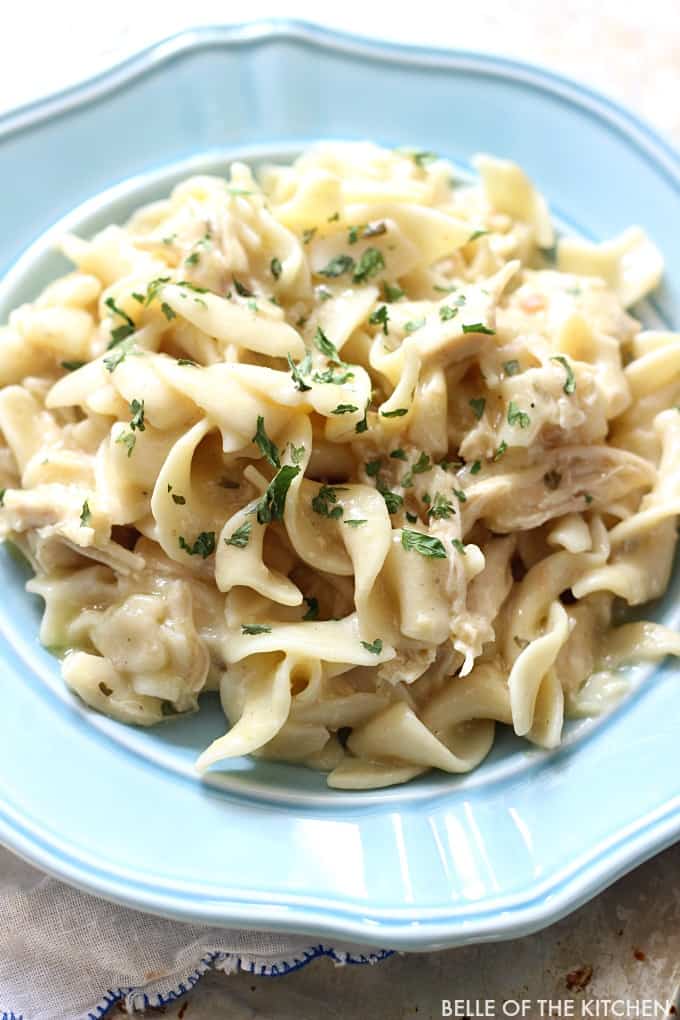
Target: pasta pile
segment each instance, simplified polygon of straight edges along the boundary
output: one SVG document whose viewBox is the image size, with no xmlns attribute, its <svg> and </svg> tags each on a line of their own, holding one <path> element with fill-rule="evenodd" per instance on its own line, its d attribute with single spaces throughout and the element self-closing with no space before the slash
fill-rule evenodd
<svg viewBox="0 0 680 1020">
<path fill-rule="evenodd" d="M 325 770 L 330 786 L 358 790 L 404 782 L 431 768 L 463 774 L 479 764 L 492 746 L 497 721 L 545 749 L 559 744 L 565 714 L 594 713 L 620 692 L 619 663 L 680 653 L 680 637 L 660 624 L 610 625 L 615 599 L 636 606 L 662 594 L 670 578 L 680 497 L 680 334 L 644 330 L 623 310 L 657 286 L 663 259 L 639 227 L 601 245 L 555 237 L 546 202 L 517 165 L 488 156 L 476 157 L 479 184 L 456 182 L 450 165 L 426 152 L 386 151 L 368 143 L 328 143 L 307 151 L 293 165 L 264 168 L 257 181 L 248 165 L 233 163 L 229 180 L 199 175 L 90 240 L 65 237 L 62 250 L 78 267 L 12 313 L 0 336 L 0 534 L 24 551 L 36 575 L 26 586 L 45 601 L 40 641 L 61 653 L 64 681 L 91 707 L 125 723 L 149 725 L 197 710 L 200 692 L 218 689 L 231 728 L 200 755 L 198 769 L 248 753 Z"/>
</svg>

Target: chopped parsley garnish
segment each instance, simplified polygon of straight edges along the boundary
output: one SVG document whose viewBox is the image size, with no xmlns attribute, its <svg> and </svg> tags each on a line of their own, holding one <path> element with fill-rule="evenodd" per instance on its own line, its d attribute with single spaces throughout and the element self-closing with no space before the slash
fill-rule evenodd
<svg viewBox="0 0 680 1020">
<path fill-rule="evenodd" d="M 312 381 L 324 384 L 329 384 L 342 385 L 354 378 L 354 373 L 349 370 L 335 372 L 331 367 L 321 372 L 315 371 L 312 375 Z"/>
<path fill-rule="evenodd" d="M 109 348 L 119 344 L 132 334 L 137 328 L 132 318 L 123 310 L 117 305 L 113 297 L 109 297 L 104 302 L 111 312 L 124 320 L 124 324 L 112 330 Z"/>
<path fill-rule="evenodd" d="M 418 521 L 418 516 L 415 514 L 411 513 L 407 511 L 405 515 L 410 524 L 411 523 L 417 523 Z"/>
<path fill-rule="evenodd" d="M 116 438 L 116 443 L 121 443 L 127 447 L 127 458 L 131 457 L 136 444 L 136 437 L 132 432 L 124 431 Z"/>
<path fill-rule="evenodd" d="M 351 413 L 355 412 L 359 409 L 356 405 L 348 404 L 338 404 L 331 412 L 331 414 L 336 415 L 343 415 L 347 413 Z"/>
<path fill-rule="evenodd" d="M 383 281 L 383 289 L 385 300 L 389 303 L 397 302 L 405 293 L 402 288 L 395 284 L 390 284 L 386 281 Z"/>
<path fill-rule="evenodd" d="M 499 461 L 505 453 L 507 449 L 507 444 L 504 439 L 500 444 L 493 456 L 492 460 L 495 462 Z"/>
<path fill-rule="evenodd" d="M 455 513 L 455 507 L 442 493 L 436 492 L 432 503 L 427 512 L 427 515 L 435 519 L 446 519 Z"/>
<path fill-rule="evenodd" d="M 551 470 L 543 476 L 543 480 L 546 487 L 550 490 L 556 490 L 560 485 L 562 478 L 561 474 L 555 470 Z"/>
<path fill-rule="evenodd" d="M 514 376 L 520 372 L 520 365 L 518 360 L 514 359 L 504 362 L 503 367 L 504 371 L 507 376 Z"/>
<path fill-rule="evenodd" d="M 86 362 L 82 361 L 75 360 L 71 361 L 61 361 L 61 367 L 70 372 L 75 371 L 82 367 Z"/>
<path fill-rule="evenodd" d="M 173 502 L 177 505 L 186 505 L 186 498 L 183 496 L 178 494 L 172 493 L 172 498 Z"/>
<path fill-rule="evenodd" d="M 263 524 L 282 519 L 288 490 L 292 481 L 300 472 L 300 466 L 285 465 L 280 468 L 257 505 L 257 522 Z"/>
<path fill-rule="evenodd" d="M 125 358 L 129 354 L 131 354 L 134 347 L 134 338 L 130 336 L 121 341 L 116 341 L 111 352 L 102 360 L 107 370 L 112 373 Z"/>
<path fill-rule="evenodd" d="M 319 614 L 319 603 L 317 598 L 313 597 L 304 597 L 305 604 L 307 602 L 308 609 L 302 618 L 305 621 L 313 621 L 317 619 Z"/>
<path fill-rule="evenodd" d="M 170 305 L 166 302 L 161 302 L 161 310 L 166 319 L 170 321 L 175 318 L 176 318 L 176 314 Z"/>
<path fill-rule="evenodd" d="M 258 416 L 256 432 L 251 441 L 255 443 L 258 447 L 263 456 L 273 467 L 280 468 L 280 458 L 278 448 L 269 438 L 266 433 L 263 416 Z"/>
<path fill-rule="evenodd" d="M 380 638 L 376 638 L 372 643 L 361 641 L 361 645 L 369 652 L 376 655 L 380 655 L 382 651 L 383 647 L 383 643 Z"/>
<path fill-rule="evenodd" d="M 423 450 L 418 459 L 411 467 L 403 477 L 400 483 L 404 489 L 413 485 L 413 475 L 425 473 L 431 470 L 433 465 L 428 455 Z"/>
<path fill-rule="evenodd" d="M 467 496 L 463 490 L 453 489 L 454 494 L 460 502 L 467 502 Z"/>
<path fill-rule="evenodd" d="M 236 528 L 229 538 L 224 539 L 225 545 L 235 547 L 241 549 L 247 546 L 251 534 L 252 524 L 248 521 Z"/>
<path fill-rule="evenodd" d="M 4 506 L 4 498 L 7 491 L 6 487 L 1 489 L 0 490 L 0 506 Z"/>
<path fill-rule="evenodd" d="M 243 624 L 241 627 L 241 631 L 243 635 L 251 635 L 249 636 L 271 633 L 272 629 L 271 626 L 258 624 Z"/>
<path fill-rule="evenodd" d="M 289 442 L 290 456 L 291 460 L 294 465 L 299 465 L 304 457 L 305 451 L 305 446 L 301 445 L 297 447 L 293 444 Z"/>
<path fill-rule="evenodd" d="M 478 398 L 474 398 L 470 399 L 469 404 L 473 412 L 476 419 L 480 420 L 484 412 L 486 402 L 485 398 L 482 397 Z"/>
<path fill-rule="evenodd" d="M 468 239 L 468 243 L 472 242 L 483 236 L 488 235 L 489 231 L 485 229 L 477 229 L 472 233 Z"/>
<path fill-rule="evenodd" d="M 253 298 L 254 294 L 251 290 L 239 281 L 236 277 L 232 276 L 232 281 L 235 289 L 238 295 L 245 298 Z"/>
<path fill-rule="evenodd" d="M 369 316 L 369 324 L 374 325 L 381 325 L 384 335 L 388 335 L 388 325 L 389 319 L 388 310 L 386 305 L 382 305 Z"/>
<path fill-rule="evenodd" d="M 85 500 L 82 505 L 80 517 L 80 526 L 83 527 L 88 526 L 91 519 L 91 512 L 88 501 L 89 500 Z M 3 499 L 4 497 L 4 492 L 7 490 L 3 490 Z"/>
<path fill-rule="evenodd" d="M 270 270 L 273 277 L 277 280 L 280 278 L 282 271 L 282 264 L 279 258 L 273 257 L 270 263 Z"/>
<path fill-rule="evenodd" d="M 594 498 L 590 493 L 584 493 L 584 498 L 587 504 L 591 504 L 593 502 Z"/>
<path fill-rule="evenodd" d="M 436 154 L 430 151 L 418 151 L 411 153 L 411 157 L 417 166 L 422 169 L 439 158 Z"/>
<path fill-rule="evenodd" d="M 377 476 L 381 468 L 382 462 L 383 461 L 379 458 L 370 461 L 365 463 L 365 469 L 366 473 L 369 477 L 373 477 Z"/>
<path fill-rule="evenodd" d="M 514 401 L 510 401 L 508 408 L 507 417 L 508 424 L 512 426 L 518 426 L 523 429 L 530 427 L 530 418 L 528 414 L 520 410 L 518 406 Z"/>
<path fill-rule="evenodd" d="M 470 473 L 475 476 L 481 469 L 481 461 L 477 460 L 473 462 L 470 468 Z"/>
<path fill-rule="evenodd" d="M 353 283 L 360 283 L 364 282 L 371 278 L 386 267 L 382 253 L 376 248 L 370 247 L 364 250 L 357 263 L 353 273 Z"/>
<path fill-rule="evenodd" d="M 317 231 L 317 227 L 314 227 L 303 230 L 302 236 L 303 244 L 308 244 L 312 240 L 315 235 Z"/>
<path fill-rule="evenodd" d="M 336 488 L 324 484 L 320 486 L 317 494 L 311 501 L 312 508 L 318 515 L 338 520 L 343 514 L 343 507 L 337 504 L 337 492 L 344 490 L 341 488 Z"/>
<path fill-rule="evenodd" d="M 403 497 L 400 495 L 390 490 L 378 482 L 377 487 L 385 502 L 388 512 L 392 514 L 396 513 L 403 505 Z"/>
<path fill-rule="evenodd" d="M 183 280 L 177 282 L 175 286 L 181 287 L 187 289 L 196 293 L 202 294 L 209 293 L 207 288 L 200 287 L 190 282 L 190 281 Z"/>
<path fill-rule="evenodd" d="M 517 635 L 513 636 L 513 640 L 516 645 L 520 650 L 524 650 L 528 647 L 530 643 L 528 640 Z"/>
<path fill-rule="evenodd" d="M 402 529 L 401 542 L 403 548 L 407 551 L 415 551 L 424 557 L 433 558 L 446 558 L 446 550 L 441 540 L 433 536 L 429 536 L 417 531 L 406 529 Z"/>
<path fill-rule="evenodd" d="M 318 270 L 318 274 L 330 278 L 336 278 L 354 269 L 355 265 L 355 260 L 350 256 L 346 254 L 339 254 L 331 259 L 323 269 Z"/>
<path fill-rule="evenodd" d="M 338 351 L 334 344 L 329 340 L 320 326 L 318 326 L 314 336 L 313 341 L 318 350 L 334 363 L 339 366 L 343 366 L 345 364 L 342 360 Z"/>
<path fill-rule="evenodd" d="M 194 266 L 198 264 L 201 256 L 199 252 L 192 252 L 184 261 L 185 265 L 190 266 Z"/>
<path fill-rule="evenodd" d="M 359 240 L 360 231 L 363 229 L 359 226 L 350 226 L 348 233 L 348 242 L 350 245 L 354 244 Z"/>
<path fill-rule="evenodd" d="M 393 459 L 397 459 L 403 461 L 407 461 L 407 454 L 402 448 L 398 448 L 390 452 L 389 456 Z"/>
<path fill-rule="evenodd" d="M 396 418 L 405 416 L 408 412 L 408 408 L 398 408 L 391 411 L 381 411 L 380 413 L 382 417 L 389 418 Z"/>
<path fill-rule="evenodd" d="M 290 353 L 287 356 L 288 365 L 290 369 L 294 385 L 301 392 L 308 391 L 312 389 L 304 380 L 303 375 L 310 371 L 311 367 L 311 356 L 308 352 L 300 363 L 295 364 Z"/>
<path fill-rule="evenodd" d="M 340 215 L 339 211 L 336 211 L 336 212 L 327 218 L 327 222 L 335 222 L 339 221 L 340 217 Z"/>
<path fill-rule="evenodd" d="M 452 544 L 456 550 L 462 554 L 462 555 L 466 555 L 466 551 L 463 543 L 460 539 L 454 538 L 456 539 L 452 539 Z"/>
<path fill-rule="evenodd" d="M 448 305 L 440 306 L 439 311 L 440 320 L 443 322 L 453 319 L 458 313 L 459 309 L 456 307 L 452 307 Z"/>
<path fill-rule="evenodd" d="M 215 549 L 215 532 L 201 532 L 191 546 L 183 536 L 179 536 L 178 541 L 179 547 L 192 556 L 199 555 L 204 559 L 213 553 Z"/>
<path fill-rule="evenodd" d="M 197 362 L 191 359 L 185 358 L 179 358 L 177 364 L 181 366 L 199 367 Z"/>
<path fill-rule="evenodd" d="M 130 428 L 134 431 L 145 431 L 144 406 L 144 400 L 133 399 L 129 406 L 131 414 L 133 416 L 130 422 Z"/>
<path fill-rule="evenodd" d="M 564 367 L 566 374 L 566 379 L 563 388 L 563 392 L 568 395 L 572 395 L 575 391 L 576 387 L 576 382 L 573 370 L 569 362 L 566 357 L 561 355 L 551 357 L 551 360 L 560 362 Z"/>
<path fill-rule="evenodd" d="M 164 285 L 170 282 L 170 276 L 165 276 L 163 277 L 157 277 L 148 284 L 146 294 L 143 299 L 144 306 L 148 307 L 157 296 Z M 133 295 L 138 301 L 139 299 L 139 295 Z"/>
<path fill-rule="evenodd" d="M 365 406 L 364 415 L 362 419 L 355 425 L 355 433 L 360 434 L 365 433 L 368 429 L 368 424 L 367 417 L 368 409 L 370 405 L 370 397 Z"/>
<path fill-rule="evenodd" d="M 478 333 L 490 335 L 495 335 L 495 330 L 488 327 L 481 323 L 474 323 L 470 324 L 463 324 L 462 329 L 463 333 Z"/>
<path fill-rule="evenodd" d="M 424 326 L 426 321 L 425 317 L 415 320 L 411 320 L 405 323 L 404 327 L 404 331 L 408 334 L 412 334 L 420 329 Z"/>
<path fill-rule="evenodd" d="M 343 523 L 346 525 L 353 527 L 358 527 L 363 525 L 367 523 L 367 519 L 360 519 L 355 518 L 351 519 L 346 519 Z"/>
</svg>

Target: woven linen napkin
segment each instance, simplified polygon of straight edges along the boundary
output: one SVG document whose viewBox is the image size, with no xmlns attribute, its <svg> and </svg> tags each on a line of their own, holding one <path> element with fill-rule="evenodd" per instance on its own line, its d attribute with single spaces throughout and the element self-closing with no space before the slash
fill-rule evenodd
<svg viewBox="0 0 680 1020">
<path fill-rule="evenodd" d="M 110 903 L 73 888 L 41 872 L 0 847 L 0 1020 L 88 1020 L 102 1017 L 120 1001 L 132 1012 L 166 1004 L 186 993 L 212 968 L 231 973 L 240 969 L 259 974 L 283 975 L 321 956 L 329 956 L 337 963 L 375 963 L 391 955 L 390 951 L 319 942 L 311 937 L 236 931 L 169 921 Z"/>
</svg>

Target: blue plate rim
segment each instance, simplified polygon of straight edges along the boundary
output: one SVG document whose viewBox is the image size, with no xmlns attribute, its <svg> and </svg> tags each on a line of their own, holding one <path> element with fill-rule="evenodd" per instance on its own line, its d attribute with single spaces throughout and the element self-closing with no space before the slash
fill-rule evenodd
<svg viewBox="0 0 680 1020">
<path fill-rule="evenodd" d="M 521 894 L 461 911 L 433 911 L 431 918 L 409 916 L 407 911 L 387 908 L 368 920 L 363 909 L 291 895 L 255 905 L 246 893 L 200 909 L 204 923 L 355 938 L 366 944 L 412 950 L 426 950 L 451 945 L 511 938 L 531 933 L 559 920 L 638 864 L 673 843 L 680 835 L 680 795 L 594 846 L 569 868 Z M 215 46 L 238 46 L 280 39 L 306 44 L 368 60 L 511 77 L 558 96 L 597 117 L 626 138 L 680 191 L 680 151 L 638 116 L 613 99 L 541 65 L 479 51 L 410 46 L 341 32 L 308 22 L 288 19 L 268 19 L 229 25 L 210 25 L 187 29 L 149 45 L 86 80 L 0 115 L 0 140 L 29 129 L 49 117 L 61 115 L 94 102 L 185 53 Z M 123 873 L 115 875 L 73 855 L 26 819 L 0 819 L 0 832 L 4 842 L 18 854 L 54 876 L 104 898 L 163 916 L 196 922 L 198 913 L 188 896 Z M 451 931 L 461 928 L 454 940 Z"/>
</svg>

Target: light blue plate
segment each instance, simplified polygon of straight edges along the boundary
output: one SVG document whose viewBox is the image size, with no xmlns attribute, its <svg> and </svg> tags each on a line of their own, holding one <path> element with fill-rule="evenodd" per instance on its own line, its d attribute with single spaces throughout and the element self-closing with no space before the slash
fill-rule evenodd
<svg viewBox="0 0 680 1020">
<path fill-rule="evenodd" d="M 209 698 L 198 716 L 146 732 L 121 726 L 89 711 L 65 691 L 55 661 L 36 641 L 41 604 L 24 593 L 25 570 L 5 552 L 0 559 L 2 687 L 0 714 L 0 839 L 40 867 L 88 890 L 136 907 L 186 920 L 342 937 L 376 945 L 418 950 L 521 935 L 554 921 L 680 835 L 680 688 L 677 668 L 658 668 L 607 720 L 570 727 L 564 748 L 546 754 L 505 736 L 483 767 L 469 777 L 428 776 L 402 788 L 359 795 L 328 791 L 321 776 L 297 767 L 243 760 L 205 785 L 192 772 L 193 757 L 223 728 L 222 714 Z M 587 235 L 605 238 L 637 220 L 662 248 L 670 273 L 656 300 L 656 315 L 680 328 L 679 157 L 647 127 L 609 101 L 546 71 L 486 55 L 405 49 L 341 36 L 304 25 L 276 23 L 195 31 L 166 41 L 94 80 L 0 120 L 0 268 L 7 274 L 0 290 L 0 321 L 63 267 L 49 247 L 55 232 L 76 228 L 86 234 L 166 191 L 175 180 L 197 169 L 221 172 L 232 157 L 287 156 L 318 137 L 362 138 L 438 151 L 468 170 L 470 154 L 481 149 L 517 160 L 527 169 L 562 220 Z M 672 590 L 652 615 L 678 624 L 678 572 Z"/>
</svg>

